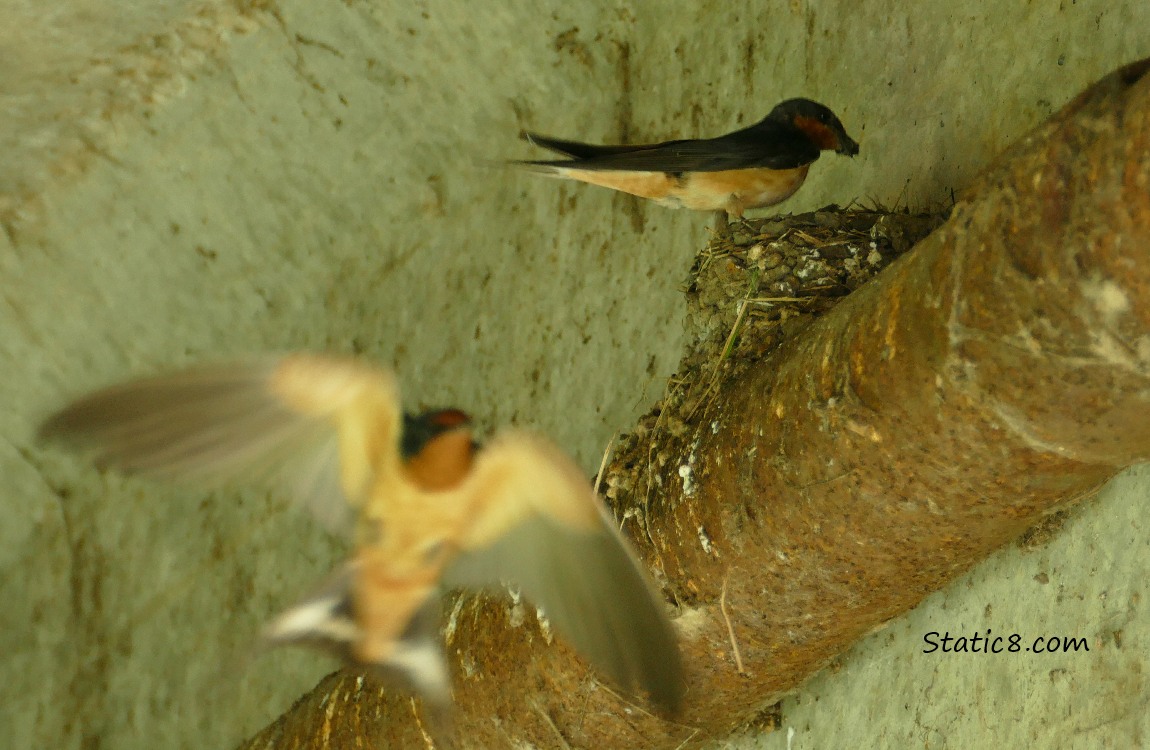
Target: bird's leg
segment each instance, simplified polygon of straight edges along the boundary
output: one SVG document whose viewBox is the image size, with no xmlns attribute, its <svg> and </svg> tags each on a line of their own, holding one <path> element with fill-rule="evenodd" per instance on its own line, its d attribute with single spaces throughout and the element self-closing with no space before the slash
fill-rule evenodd
<svg viewBox="0 0 1150 750">
<path fill-rule="evenodd" d="M 730 224 L 728 212 L 724 209 L 716 210 L 713 226 L 713 235 L 717 238 L 723 238 L 730 239 L 731 235 Z"/>
</svg>

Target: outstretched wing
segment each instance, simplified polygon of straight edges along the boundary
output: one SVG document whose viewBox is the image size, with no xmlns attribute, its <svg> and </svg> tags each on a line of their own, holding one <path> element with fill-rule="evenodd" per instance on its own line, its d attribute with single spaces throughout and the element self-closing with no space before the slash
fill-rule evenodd
<svg viewBox="0 0 1150 750">
<path fill-rule="evenodd" d="M 98 464 L 130 472 L 222 482 L 242 477 L 284 483 L 324 521 L 333 527 L 346 519 L 346 504 L 358 504 L 373 473 L 392 469 L 396 462 L 400 412 L 397 387 L 392 373 L 344 358 L 297 354 L 192 368 L 171 374 L 116 385 L 83 397 L 49 418 L 39 430 L 42 438 L 58 438 L 93 450 Z"/>
<path fill-rule="evenodd" d="M 670 141 L 656 144 L 631 146 L 597 146 L 527 134 L 529 142 L 572 157 L 568 160 L 515 162 L 521 166 L 539 168 L 569 168 L 586 170 L 658 172 L 669 173 L 725 171 L 752 168 L 791 169 L 811 163 L 819 157 L 819 148 L 798 129 L 769 121 L 764 121 L 745 129 L 711 139 Z"/>
<path fill-rule="evenodd" d="M 504 582 L 515 586 L 545 614 L 552 626 L 586 658 L 626 690 L 643 689 L 659 707 L 674 712 L 683 694 L 683 676 L 678 644 L 663 601 L 623 538 L 619 535 L 578 468 L 553 445 L 530 435 L 504 432 L 479 453 L 471 479 L 461 491 L 474 492 L 475 514 L 466 536 L 460 542 L 463 551 L 448 568 L 443 579 L 446 585 L 492 588 Z"/>
</svg>

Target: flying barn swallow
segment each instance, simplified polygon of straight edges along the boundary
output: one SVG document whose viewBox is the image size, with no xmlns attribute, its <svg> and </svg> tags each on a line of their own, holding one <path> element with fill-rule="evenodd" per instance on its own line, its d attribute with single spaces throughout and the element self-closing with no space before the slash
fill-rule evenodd
<svg viewBox="0 0 1150 750">
<path fill-rule="evenodd" d="M 805 180 L 810 166 L 825 149 L 854 157 L 860 148 L 847 134 L 841 122 L 827 106 L 799 97 L 779 103 L 762 121 L 743 129 L 711 139 L 671 141 L 644 145 L 599 146 L 524 133 L 524 137 L 532 143 L 571 158 L 557 161 L 522 161 L 513 163 L 547 175 L 585 182 L 642 197 L 670 207 L 723 212 L 740 218 L 745 210 L 775 205 L 794 194 Z"/>
<path fill-rule="evenodd" d="M 411 416 L 402 414 L 397 383 L 391 372 L 342 358 L 295 354 L 199 368 L 113 386 L 80 399 L 45 421 L 40 434 L 94 449 L 97 464 L 130 472 L 218 481 L 245 477 L 283 482 L 331 523 L 345 507 L 355 513 L 355 551 L 350 561 L 316 592 L 274 619 L 265 631 L 269 642 L 317 644 L 355 663 L 369 665 L 424 697 L 433 710 L 451 706 L 450 676 L 439 633 L 441 588 L 466 587 L 499 590 L 503 582 L 514 585 L 583 656 L 627 691 L 643 690 L 658 707 L 674 712 L 683 694 L 683 674 L 677 641 L 663 601 L 578 467 L 552 443 L 521 430 L 503 430 L 482 447 L 474 441 L 467 414 L 452 408 Z"/>
</svg>

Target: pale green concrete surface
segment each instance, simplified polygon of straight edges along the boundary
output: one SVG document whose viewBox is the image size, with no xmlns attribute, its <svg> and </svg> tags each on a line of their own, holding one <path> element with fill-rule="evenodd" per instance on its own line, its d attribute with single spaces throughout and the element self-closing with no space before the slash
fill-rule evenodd
<svg viewBox="0 0 1150 750">
<path fill-rule="evenodd" d="M 1150 743 L 1150 690 L 1145 672 L 1150 631 L 1150 602 L 1145 595 L 1150 574 L 1150 526 L 1145 519 L 1146 488 L 1150 485 L 1150 464 L 1124 472 L 1066 522 L 1051 542 L 1034 550 L 1011 544 L 901 618 L 867 638 L 783 702 L 781 731 L 756 737 L 743 734 L 713 745 L 711 750 L 809 750 L 813 748 L 1116 748 L 1141 748 Z M 929 633 L 987 637 L 987 631 L 1007 650 L 1012 635 L 1020 635 L 1018 653 L 946 653 L 930 648 L 925 638 Z M 1041 650 L 1051 636 L 1086 640 L 1066 653 L 1036 653 L 1031 646 L 1041 636 Z"/>
<path fill-rule="evenodd" d="M 358 352 L 399 369 L 410 405 L 458 404 L 489 426 L 514 421 L 547 431 L 593 469 L 612 432 L 627 428 L 659 393 L 682 347 L 680 285 L 712 217 L 662 209 L 603 191 L 501 169 L 498 160 L 541 156 L 515 137 L 520 128 L 608 142 L 718 134 L 760 118 L 781 98 L 803 94 L 833 106 L 863 147 L 859 158 L 824 157 L 786 211 L 857 200 L 920 205 L 945 203 L 1003 148 L 1097 77 L 1150 51 L 1150 5 L 1140 0 L 1001 4 L 811 3 L 495 3 L 304 0 L 264 3 L 134 1 L 121 6 L 87 0 L 0 0 L 0 421 L 0 707 L 0 748 L 227 748 L 273 719 L 332 665 L 309 654 L 286 651 L 247 658 L 261 623 L 327 573 L 346 546 L 267 493 L 214 493 L 104 475 L 32 440 L 36 422 L 67 398 L 123 377 L 241 352 L 306 348 Z M 795 747 L 1124 747 L 1145 735 L 1144 644 L 1139 625 L 1147 536 L 1137 521 L 1150 479 L 1145 471 L 1115 485 L 1038 552 L 1006 551 L 862 645 L 784 704 Z M 933 657 L 917 653 L 923 630 L 988 628 L 1092 637 L 1091 654 L 1057 658 Z M 783 747 L 785 732 L 743 741 L 746 747 Z M 1121 647 L 1104 633 L 1122 629 Z"/>
</svg>

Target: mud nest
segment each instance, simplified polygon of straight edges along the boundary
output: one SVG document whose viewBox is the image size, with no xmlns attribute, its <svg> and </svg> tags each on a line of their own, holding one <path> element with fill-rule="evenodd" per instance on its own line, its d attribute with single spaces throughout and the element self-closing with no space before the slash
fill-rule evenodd
<svg viewBox="0 0 1150 750">
<path fill-rule="evenodd" d="M 932 214 L 903 214 L 872 211 L 845 211 L 832 206 L 815 212 L 746 223 L 725 234 L 718 234 L 695 259 L 686 287 L 688 306 L 687 319 L 688 351 L 680 366 L 680 375 L 691 375 L 693 370 L 719 364 L 725 368 L 755 362 L 871 278 L 938 226 L 945 217 Z"/>
<path fill-rule="evenodd" d="M 694 261 L 685 288 L 688 304 L 686 324 L 688 343 L 677 373 L 670 378 L 664 397 L 638 423 L 634 431 L 619 438 L 604 476 L 603 492 L 625 523 L 639 523 L 636 537 L 658 547 L 647 531 L 645 515 L 668 461 L 679 462 L 688 437 L 707 416 L 707 411 L 723 381 L 766 357 L 788 337 L 792 337 L 923 239 L 946 219 L 945 214 L 850 210 L 831 206 L 814 212 L 742 222 L 716 234 Z M 690 591 L 673 592 L 681 602 L 693 599 Z"/>
</svg>

